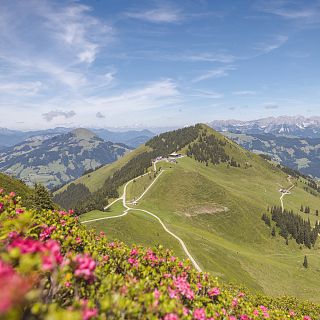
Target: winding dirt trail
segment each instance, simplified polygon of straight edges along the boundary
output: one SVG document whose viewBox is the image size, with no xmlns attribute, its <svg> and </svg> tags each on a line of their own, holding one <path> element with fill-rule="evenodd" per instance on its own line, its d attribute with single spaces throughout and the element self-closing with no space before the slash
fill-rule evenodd
<svg viewBox="0 0 320 320">
<path fill-rule="evenodd" d="M 159 217 L 155 214 L 149 211 L 142 209 L 138 209 L 132 208 L 127 205 L 126 198 L 126 194 L 128 185 L 135 180 L 140 178 L 144 176 L 148 173 L 142 175 L 127 182 L 124 187 L 122 196 L 117 199 L 104 208 L 106 209 L 110 207 L 118 201 L 122 200 L 123 207 L 126 209 L 122 214 L 114 216 L 106 217 L 83 221 L 80 223 L 89 223 L 97 221 L 118 218 L 123 217 L 127 215 L 129 211 L 138 211 L 143 212 L 153 217 L 158 220 L 158 221 L 166 232 L 176 239 L 180 244 L 183 250 L 198 272 L 202 272 L 202 269 L 190 253 L 182 239 L 174 233 L 170 231 Z M 135 201 L 139 201 L 149 190 L 165 170 L 162 170 L 148 187 Z M 153 164 L 155 172 L 156 170 L 156 161 Z"/>
<path fill-rule="evenodd" d="M 285 195 L 289 195 L 291 194 L 291 190 L 296 186 L 292 183 L 291 179 L 293 178 L 289 175 L 287 179 L 291 184 L 291 185 L 292 186 L 287 189 L 282 189 L 278 190 L 281 192 L 280 200 L 281 204 L 282 212 L 284 211 L 284 204 L 283 199 Z"/>
</svg>

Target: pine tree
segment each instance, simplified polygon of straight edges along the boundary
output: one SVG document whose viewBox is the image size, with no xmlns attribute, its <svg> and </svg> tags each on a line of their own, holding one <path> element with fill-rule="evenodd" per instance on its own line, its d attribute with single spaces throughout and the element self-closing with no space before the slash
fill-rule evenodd
<svg viewBox="0 0 320 320">
<path fill-rule="evenodd" d="M 308 263 L 307 256 L 305 256 L 304 259 L 303 266 L 306 268 L 308 268 Z"/>
<path fill-rule="evenodd" d="M 274 238 L 276 235 L 275 226 L 274 228 L 273 226 L 271 234 Z"/>
<path fill-rule="evenodd" d="M 33 207 L 38 210 L 43 210 L 41 209 L 48 210 L 53 210 L 54 208 L 54 204 L 52 199 L 52 195 L 50 193 L 43 185 L 39 184 L 35 184 L 34 189 L 34 194 L 32 198 L 33 203 Z"/>
</svg>

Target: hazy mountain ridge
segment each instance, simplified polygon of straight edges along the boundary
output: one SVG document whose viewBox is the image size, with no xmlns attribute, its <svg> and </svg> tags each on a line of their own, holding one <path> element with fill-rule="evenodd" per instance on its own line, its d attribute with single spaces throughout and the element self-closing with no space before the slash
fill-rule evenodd
<svg viewBox="0 0 320 320">
<path fill-rule="evenodd" d="M 216 120 L 209 123 L 211 127 L 218 131 L 224 132 L 226 131 L 236 133 L 256 134 L 269 133 L 276 135 L 290 136 L 297 137 L 316 138 L 320 138 L 320 117 L 312 117 L 308 118 L 301 116 L 289 117 L 291 116 L 282 116 L 280 117 L 271 117 L 255 120 L 248 121 L 232 120 Z"/>
<path fill-rule="evenodd" d="M 284 165 L 296 170 L 298 170 L 304 174 L 309 175 L 313 177 L 320 178 L 320 138 L 295 138 L 282 136 L 278 136 L 270 134 L 241 134 L 225 132 L 224 134 L 248 150 L 258 153 L 263 153 L 271 156 L 274 160 L 279 162 Z"/>
<path fill-rule="evenodd" d="M 0 153 L 0 170 L 6 173 L 17 177 L 30 184 L 36 182 L 40 182 L 44 184 L 48 187 L 53 187 L 68 182 L 81 176 L 84 171 L 95 168 L 103 164 L 111 163 L 127 152 L 129 148 L 122 144 L 115 144 L 111 142 L 107 142 L 96 136 L 93 132 L 86 129 L 77 129 L 67 133 L 47 138 L 39 137 L 30 137 L 27 140 L 12 147 L 7 148 Z"/>
<path fill-rule="evenodd" d="M 0 128 L 0 150 L 6 147 L 10 147 L 20 143 L 28 139 L 32 138 L 44 139 L 65 133 L 71 132 L 74 128 L 57 127 L 52 129 L 40 130 L 23 131 L 17 130 L 13 130 L 5 128 Z M 154 136 L 155 134 L 149 130 L 135 130 L 117 131 L 113 131 L 106 129 L 100 129 L 92 128 L 91 131 L 104 140 L 109 141 L 116 143 L 123 143 L 131 147 L 136 147 L 139 145 L 144 143 Z"/>
</svg>

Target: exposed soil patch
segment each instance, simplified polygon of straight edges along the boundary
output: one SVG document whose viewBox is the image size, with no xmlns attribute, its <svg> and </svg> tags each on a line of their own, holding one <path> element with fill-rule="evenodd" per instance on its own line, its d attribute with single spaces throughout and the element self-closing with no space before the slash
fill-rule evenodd
<svg viewBox="0 0 320 320">
<path fill-rule="evenodd" d="M 195 216 L 203 214 L 216 214 L 222 212 L 226 212 L 230 210 L 228 208 L 218 204 L 214 203 L 204 203 L 206 204 L 201 204 L 190 207 L 187 208 L 182 211 L 178 212 L 188 217 L 190 217 Z"/>
</svg>

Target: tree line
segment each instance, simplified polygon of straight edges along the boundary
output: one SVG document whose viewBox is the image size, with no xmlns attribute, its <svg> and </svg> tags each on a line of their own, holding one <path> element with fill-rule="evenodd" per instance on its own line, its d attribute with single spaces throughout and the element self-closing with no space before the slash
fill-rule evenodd
<svg viewBox="0 0 320 320">
<path fill-rule="evenodd" d="M 279 234 L 288 241 L 290 235 L 298 244 L 302 244 L 309 248 L 315 245 L 318 235 L 320 231 L 320 225 L 317 221 L 314 227 L 312 227 L 309 218 L 306 222 L 300 215 L 294 213 L 293 211 L 283 210 L 282 212 L 282 208 L 278 206 L 273 206 L 270 210 L 271 215 L 271 219 L 269 215 L 265 214 L 262 215 L 262 220 L 271 228 L 271 220 L 274 221 L 276 226 L 280 229 Z M 272 235 L 275 236 L 275 228 L 272 228 Z"/>
</svg>

